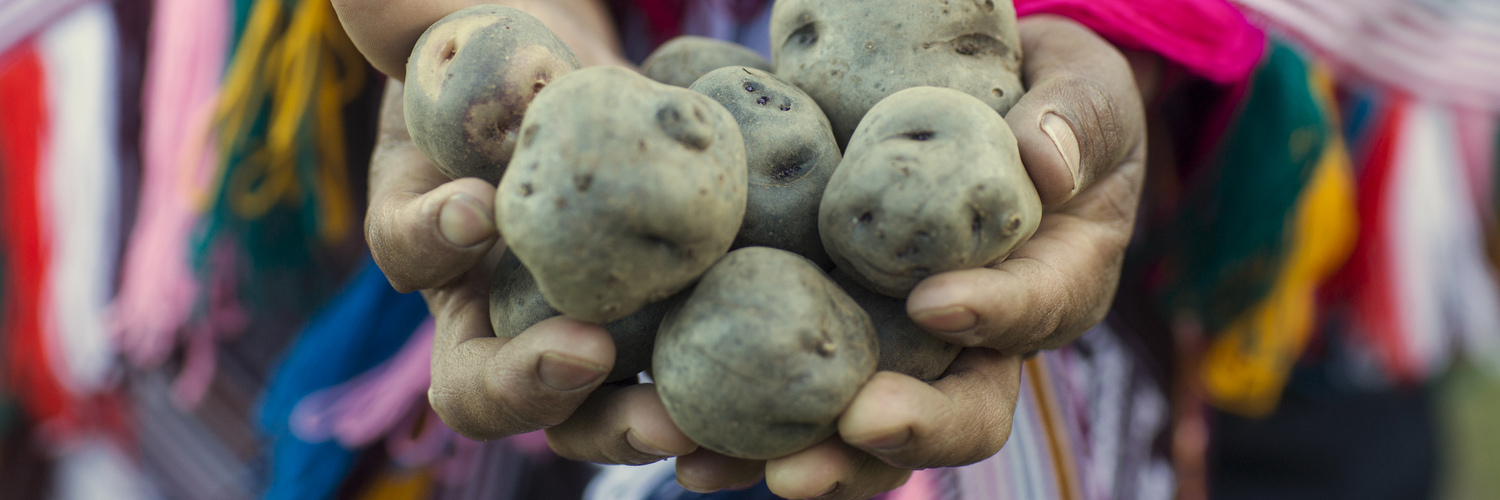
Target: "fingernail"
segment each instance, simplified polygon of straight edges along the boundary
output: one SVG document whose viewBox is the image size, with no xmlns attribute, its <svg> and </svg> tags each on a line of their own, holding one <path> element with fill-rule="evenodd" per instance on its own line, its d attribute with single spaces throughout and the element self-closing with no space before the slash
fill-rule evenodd
<svg viewBox="0 0 1500 500">
<path fill-rule="evenodd" d="M 820 498 L 829 496 L 836 492 L 840 488 L 840 483 L 836 482 L 829 488 L 823 493 L 813 498 Z"/>
<path fill-rule="evenodd" d="M 1080 148 L 1077 137 L 1068 122 L 1056 113 L 1048 112 L 1041 118 L 1040 127 L 1043 132 L 1047 134 L 1054 144 L 1072 174 L 1074 187 L 1071 192 L 1076 192 L 1081 181 L 1080 176 Z"/>
<path fill-rule="evenodd" d="M 978 319 L 975 313 L 962 306 L 953 306 L 917 312 L 912 319 L 921 326 L 928 329 L 952 333 L 962 333 L 970 331 L 976 328 Z"/>
<path fill-rule="evenodd" d="M 439 214 L 439 228 L 442 235 L 450 244 L 462 248 L 476 245 L 495 235 L 494 224 L 479 203 L 470 196 L 461 193 L 452 195 L 444 201 Z"/>
<path fill-rule="evenodd" d="M 694 493 L 705 494 L 713 493 L 720 490 L 718 489 L 691 484 L 683 480 L 683 477 L 679 476 L 677 479 L 678 484 L 683 488 Z"/>
<path fill-rule="evenodd" d="M 897 449 L 907 444 L 911 437 L 911 433 L 909 429 L 904 428 L 896 432 L 873 439 L 864 441 L 859 446 L 879 451 L 889 451 Z"/>
<path fill-rule="evenodd" d="M 603 368 L 580 360 L 555 353 L 548 353 L 542 355 L 538 368 L 539 377 L 548 386 L 559 391 L 570 391 L 585 387 L 604 376 L 605 372 Z"/>
<path fill-rule="evenodd" d="M 636 434 L 633 430 L 627 433 L 627 441 L 631 447 L 640 452 L 657 457 L 665 458 L 673 456 L 671 453 L 657 449 L 644 443 Z"/>
</svg>

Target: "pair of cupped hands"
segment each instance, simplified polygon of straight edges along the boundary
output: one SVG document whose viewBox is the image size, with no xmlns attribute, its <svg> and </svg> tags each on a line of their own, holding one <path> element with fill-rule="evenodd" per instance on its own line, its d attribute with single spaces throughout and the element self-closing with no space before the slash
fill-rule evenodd
<svg viewBox="0 0 1500 500">
<path fill-rule="evenodd" d="M 448 179 L 412 144 L 404 123 L 401 94 L 406 59 L 420 34 L 438 19 L 476 0 L 333 0 L 341 20 L 354 42 L 378 69 L 393 77 L 385 94 L 378 141 L 370 168 L 370 199 L 364 233 L 376 261 L 399 291 L 421 290 L 437 323 L 429 401 L 444 422 L 465 436 L 486 441 L 545 428 L 550 446 L 563 457 L 609 464 L 644 464 L 675 456 L 679 484 L 699 492 L 750 486 L 764 478 L 773 493 L 788 498 L 867 498 L 902 485 L 913 469 L 967 465 L 994 456 L 1008 439 L 1019 389 L 1023 354 L 1065 345 L 1102 320 L 1113 299 L 1145 176 L 1146 138 L 1141 89 L 1151 87 L 1154 60 L 1125 56 L 1089 30 L 1066 19 L 1048 16 L 1025 17 L 1018 25 L 1024 54 L 1023 81 L 1029 91 L 1005 117 L 1019 142 L 1022 159 L 1046 207 L 1038 232 L 1004 261 L 991 267 L 938 274 L 921 282 L 906 301 L 914 322 L 942 339 L 966 347 L 942 377 L 930 383 L 891 372 L 879 372 L 865 384 L 838 422 L 838 435 L 801 452 L 768 461 L 742 460 L 700 448 L 672 424 L 652 384 L 601 384 L 614 363 L 614 345 L 602 326 L 560 317 L 541 322 L 511 340 L 494 336 L 488 314 L 491 277 L 504 246 L 493 219 L 495 186 L 477 178 Z M 606 10 L 599 0 L 501 1 L 538 17 L 575 50 L 585 65 L 626 64 Z"/>
</svg>

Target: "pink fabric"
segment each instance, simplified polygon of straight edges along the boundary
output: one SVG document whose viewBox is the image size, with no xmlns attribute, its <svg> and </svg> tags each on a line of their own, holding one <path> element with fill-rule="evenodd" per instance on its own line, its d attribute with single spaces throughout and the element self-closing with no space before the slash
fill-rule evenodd
<svg viewBox="0 0 1500 500">
<path fill-rule="evenodd" d="M 939 471 L 935 469 L 915 470 L 904 486 L 889 492 L 880 498 L 883 500 L 930 500 L 943 498 L 939 478 Z"/>
<path fill-rule="evenodd" d="M 417 330 L 396 355 L 367 372 L 339 385 L 320 390 L 304 398 L 292 412 L 290 422 L 293 432 L 302 440 L 315 443 L 335 438 L 345 449 L 358 449 L 380 438 L 392 429 L 417 406 L 425 402 L 424 395 L 430 383 L 431 370 L 430 363 L 435 322 L 429 318 Z"/>
<path fill-rule="evenodd" d="M 1200 76 L 1219 83 L 1229 83 L 1247 78 L 1260 59 L 1266 46 L 1266 38 L 1263 32 L 1249 23 L 1242 13 L 1223 0 L 1016 0 L 1017 15 L 1052 14 L 1061 15 L 1083 24 L 1120 47 L 1152 51 Z"/>
</svg>

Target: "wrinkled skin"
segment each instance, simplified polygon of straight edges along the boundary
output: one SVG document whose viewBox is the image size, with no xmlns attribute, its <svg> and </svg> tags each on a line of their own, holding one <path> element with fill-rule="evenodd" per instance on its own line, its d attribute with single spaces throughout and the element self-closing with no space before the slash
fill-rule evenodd
<svg viewBox="0 0 1500 500">
<path fill-rule="evenodd" d="M 771 26 L 772 51 L 775 73 L 806 91 L 822 106 L 841 145 L 846 144 L 865 113 L 884 98 L 900 90 L 918 86 L 936 86 L 956 89 L 983 100 L 985 104 L 1003 115 L 1025 92 L 1019 76 L 1022 58 L 1014 8 L 1009 1 L 975 0 L 867 0 L 853 3 L 846 0 L 779 0 L 773 8 Z"/>
<path fill-rule="evenodd" d="M 875 372 L 877 351 L 874 329 L 867 315 L 812 262 L 788 252 L 764 247 L 750 247 L 729 253 L 707 273 L 681 306 L 669 313 L 659 333 L 652 367 L 663 404 L 677 427 L 701 446 L 729 456 L 747 459 L 768 459 L 788 455 L 817 444 L 835 433 L 839 416 L 865 381 Z"/>
<path fill-rule="evenodd" d="M 874 291 L 894 297 L 905 297 L 920 280 L 942 272 L 982 267 L 999 261 L 1036 231 L 1041 215 L 1040 199 L 1019 158 L 1016 141 L 1006 121 L 972 97 L 951 89 L 921 87 L 901 91 L 873 108 L 851 140 L 845 159 L 830 181 L 820 209 L 819 223 L 824 245 L 839 268 L 848 271 L 851 278 Z"/>
<path fill-rule="evenodd" d="M 876 330 L 879 348 L 878 370 L 895 372 L 929 382 L 939 378 L 959 354 L 961 347 L 944 341 L 932 335 L 912 321 L 906 312 L 905 301 L 873 292 L 856 283 L 839 268 L 830 272 L 830 277 L 869 315 Z"/>
<path fill-rule="evenodd" d="M 593 67 L 561 77 L 537 96 L 523 124 L 521 144 L 496 193 L 495 211 L 499 230 L 519 260 L 531 271 L 551 306 L 571 317 L 597 323 L 613 322 L 685 288 L 728 250 L 744 216 L 747 181 L 743 140 L 733 118 L 722 106 L 699 93 L 659 84 L 622 67 Z"/>
<path fill-rule="evenodd" d="M 404 102 L 407 125 L 414 142 L 449 178 L 478 177 L 493 184 L 499 181 L 515 149 L 523 117 L 534 96 L 555 78 L 581 67 L 577 57 L 558 37 L 537 19 L 516 9 L 492 5 L 480 5 L 453 13 L 437 22 L 420 37 L 407 64 L 408 84 Z"/>
<path fill-rule="evenodd" d="M 490 319 L 497 337 L 514 338 L 536 324 L 562 314 L 547 303 L 530 272 L 508 252 L 496 272 L 490 296 Z M 611 371 L 605 378 L 605 383 L 632 380 L 640 372 L 649 368 L 657 330 L 673 300 L 669 299 L 648 305 L 627 317 L 603 325 L 615 346 L 615 361 Z"/>
<path fill-rule="evenodd" d="M 688 87 L 703 76 L 717 69 L 732 66 L 743 66 L 766 71 L 771 71 L 771 63 L 754 51 L 734 43 L 698 36 L 679 36 L 664 43 L 644 60 L 640 68 L 641 73 L 658 82 L 679 87 Z"/>
<path fill-rule="evenodd" d="M 740 66 L 717 69 L 699 79 L 690 88 L 720 102 L 735 116 L 745 142 L 749 175 L 749 190 L 745 219 L 732 248 L 766 246 L 791 251 L 808 258 L 826 269 L 831 265 L 818 235 L 817 212 L 825 187 L 842 158 L 826 117 L 811 98 L 799 89 L 764 71 Z"/>
</svg>

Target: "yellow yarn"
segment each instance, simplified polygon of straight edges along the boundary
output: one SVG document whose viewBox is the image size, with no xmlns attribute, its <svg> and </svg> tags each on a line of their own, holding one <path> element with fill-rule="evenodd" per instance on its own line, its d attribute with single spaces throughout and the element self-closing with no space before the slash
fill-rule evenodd
<svg viewBox="0 0 1500 500">
<path fill-rule="evenodd" d="M 1345 145 L 1336 133 L 1330 135 L 1308 184 L 1300 196 L 1288 232 L 1288 251 L 1270 293 L 1229 325 L 1209 347 L 1201 363 L 1201 374 L 1208 402 L 1223 410 L 1248 416 L 1265 416 L 1275 409 L 1295 363 L 1316 327 L 1316 289 L 1347 261 L 1355 245 L 1358 219 L 1353 171 Z M 1309 72 L 1310 83 L 1328 117 L 1336 116 L 1331 79 L 1324 68 L 1313 66 Z M 1329 124 L 1328 130 L 1337 130 L 1336 124 Z"/>
<path fill-rule="evenodd" d="M 362 91 L 365 80 L 364 60 L 342 29 L 328 0 L 303 0 L 284 27 L 281 0 L 261 0 L 255 4 L 227 76 L 217 114 L 225 163 L 233 151 L 248 151 L 239 163 L 227 169 L 227 199 L 234 214 L 249 221 L 261 217 L 279 204 L 296 208 L 302 203 L 305 187 L 299 183 L 298 164 L 315 161 L 311 190 L 318 208 L 318 228 L 321 239 L 329 244 L 342 240 L 348 233 L 353 217 L 348 183 L 342 109 Z M 265 137 L 253 137 L 249 131 L 269 105 L 269 124 Z"/>
</svg>

